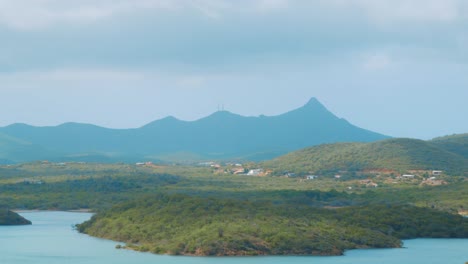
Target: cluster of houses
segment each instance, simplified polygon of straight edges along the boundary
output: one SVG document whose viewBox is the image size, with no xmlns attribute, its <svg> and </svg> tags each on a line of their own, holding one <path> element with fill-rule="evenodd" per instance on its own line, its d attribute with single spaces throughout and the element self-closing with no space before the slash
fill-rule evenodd
<svg viewBox="0 0 468 264">
<path fill-rule="evenodd" d="M 245 168 L 243 164 L 239 163 L 228 163 L 221 165 L 220 163 L 212 162 L 201 162 L 203 163 L 198 163 L 198 166 L 208 167 L 212 168 L 214 173 L 217 174 L 231 174 L 235 175 L 258 176 L 265 176 L 271 173 L 271 171 L 266 170 L 262 168 L 255 168 L 251 169 Z"/>
<path fill-rule="evenodd" d="M 138 162 L 134 165 L 139 166 L 151 166 L 154 164 L 151 162 Z"/>
<path fill-rule="evenodd" d="M 393 181 L 392 183 L 398 183 L 398 181 L 402 181 L 407 181 L 415 183 L 420 181 L 421 186 L 422 185 L 442 185 L 447 184 L 447 182 L 439 178 L 439 176 L 443 175 L 443 171 L 439 170 L 434 170 L 430 171 L 416 171 L 415 174 L 408 174 L 410 173 L 400 175 L 395 178 L 397 181 Z M 425 175 L 423 176 L 420 175 Z"/>
<path fill-rule="evenodd" d="M 440 185 L 447 184 L 447 182 L 439 178 L 439 176 L 443 175 L 443 171 L 439 170 L 434 170 L 432 171 L 411 171 L 418 174 L 408 174 L 410 173 L 399 175 L 401 176 L 396 176 L 395 180 L 389 177 L 388 180 L 393 181 L 393 183 L 398 183 L 398 181 L 407 182 L 414 182 L 418 179 L 418 183 L 422 178 L 421 185 Z M 370 178 L 357 181 L 358 185 L 364 186 L 368 188 L 376 188 L 380 186 L 375 181 Z M 301 179 L 301 183 L 304 180 L 314 180 L 320 177 L 316 175 L 307 175 Z M 343 177 L 338 174 L 334 176 L 334 180 L 339 180 Z M 430 177 L 423 177 L 418 176 L 419 174 L 430 175 Z M 286 173 L 284 177 L 290 177 L 291 173 Z M 346 188 L 349 190 L 354 189 L 351 187 Z M 379 178 L 381 174 L 377 174 L 377 178 Z"/>
</svg>

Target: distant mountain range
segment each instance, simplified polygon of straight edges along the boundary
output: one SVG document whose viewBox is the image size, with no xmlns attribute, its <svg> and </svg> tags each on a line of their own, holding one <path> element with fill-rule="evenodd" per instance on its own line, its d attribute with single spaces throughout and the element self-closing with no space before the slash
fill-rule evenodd
<svg viewBox="0 0 468 264">
<path fill-rule="evenodd" d="M 403 172 L 411 170 L 442 170 L 447 173 L 458 175 L 468 175 L 468 134 L 460 134 L 458 135 L 446 136 L 427 141 L 403 138 L 397 138 L 389 139 L 368 143 L 345 143 L 325 144 L 307 148 L 293 152 L 264 163 L 265 168 L 273 169 L 276 173 L 281 173 L 285 171 L 299 173 L 337 173 L 341 171 L 386 170 L 391 170 Z"/>
<path fill-rule="evenodd" d="M 113 162 L 122 161 L 128 162 L 148 160 L 154 161 L 165 160 L 229 159 L 262 160 L 271 158 L 306 147 L 325 143 L 344 142 L 369 142 L 388 138 L 387 136 L 357 127 L 330 113 L 317 99 L 313 98 L 301 108 L 276 116 L 245 117 L 225 111 L 218 111 L 207 117 L 194 121 L 182 121 L 170 116 L 135 129 L 110 129 L 88 124 L 68 123 L 52 127 L 36 127 L 24 124 L 14 124 L 0 129 L 0 163 L 22 162 L 36 160 Z"/>
</svg>

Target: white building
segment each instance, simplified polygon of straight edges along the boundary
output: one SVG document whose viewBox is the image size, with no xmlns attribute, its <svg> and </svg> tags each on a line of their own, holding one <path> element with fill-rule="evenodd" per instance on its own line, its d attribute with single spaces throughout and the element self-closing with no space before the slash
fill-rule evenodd
<svg viewBox="0 0 468 264">
<path fill-rule="evenodd" d="M 248 171 L 247 175 L 252 176 L 257 176 L 263 173 L 263 169 L 251 169 L 253 170 L 249 170 L 249 173 Z"/>
</svg>

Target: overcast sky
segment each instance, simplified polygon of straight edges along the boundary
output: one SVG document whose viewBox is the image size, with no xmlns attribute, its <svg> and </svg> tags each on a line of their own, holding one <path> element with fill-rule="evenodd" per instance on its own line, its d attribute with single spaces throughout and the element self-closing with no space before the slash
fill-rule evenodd
<svg viewBox="0 0 468 264">
<path fill-rule="evenodd" d="M 156 119 L 171 115 L 183 120 L 195 120 L 210 114 L 222 103 L 228 111 L 248 116 L 277 115 L 301 106 L 314 96 L 332 112 L 358 126 L 392 136 L 427 139 L 448 134 L 468 132 L 468 1 L 462 0 L 177 0 L 14 0 L 0 0 L 0 127 L 19 122 L 42 126 L 74 121 L 115 128 L 139 127 Z"/>
</svg>

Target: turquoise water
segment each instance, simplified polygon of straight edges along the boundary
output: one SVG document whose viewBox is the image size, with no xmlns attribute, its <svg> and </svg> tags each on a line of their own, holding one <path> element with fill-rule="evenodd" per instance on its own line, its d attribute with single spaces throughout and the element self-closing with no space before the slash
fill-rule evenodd
<svg viewBox="0 0 468 264">
<path fill-rule="evenodd" d="M 384 263 L 399 264 L 438 263 L 449 264 L 453 263 L 464 264 L 468 259 L 468 239 L 419 239 L 405 241 L 405 248 L 399 249 L 387 249 L 353 250 L 346 252 L 346 256 L 334 257 L 196 257 L 185 257 L 163 256 L 115 249 L 116 242 L 99 239 L 80 234 L 73 230 L 72 225 L 87 220 L 92 215 L 87 213 L 51 212 L 23 212 L 22 215 L 34 223 L 30 226 L 0 227 L 0 264 L 18 264 L 23 263 L 46 264 L 64 263 L 69 264 L 121 264 L 125 263 L 134 264 L 147 264 L 151 263 L 170 264 L 213 264 L 217 263 L 240 264 L 263 264 L 290 263 L 295 264 L 310 263 L 325 264 Z"/>
</svg>

